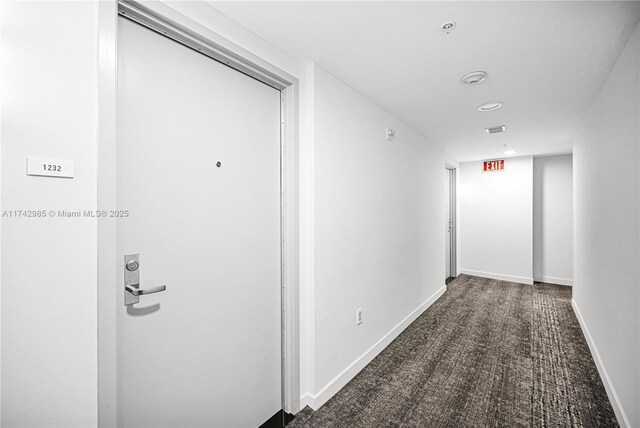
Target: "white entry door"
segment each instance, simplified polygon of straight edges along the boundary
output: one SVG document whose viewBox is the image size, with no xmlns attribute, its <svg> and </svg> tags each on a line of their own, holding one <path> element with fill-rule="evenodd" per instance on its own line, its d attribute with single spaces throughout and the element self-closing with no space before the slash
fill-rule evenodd
<svg viewBox="0 0 640 428">
<path fill-rule="evenodd" d="M 445 281 L 447 281 L 452 277 L 451 272 L 451 204 L 450 197 L 451 193 L 450 182 L 450 169 L 445 168 L 445 216 Z"/>
<path fill-rule="evenodd" d="M 124 272 L 132 278 L 139 274 L 139 291 L 166 284 L 166 291 L 137 296 L 139 303 L 121 307 L 118 330 L 118 419 L 122 427 L 258 427 L 281 409 L 280 104 L 279 91 L 124 18 L 119 18 L 118 49 L 118 208 L 129 212 L 118 224 L 118 256 L 122 263 L 122 296 L 134 297 L 124 292 Z M 124 258 L 139 255 L 139 265 L 131 264 L 127 272 Z"/>
</svg>

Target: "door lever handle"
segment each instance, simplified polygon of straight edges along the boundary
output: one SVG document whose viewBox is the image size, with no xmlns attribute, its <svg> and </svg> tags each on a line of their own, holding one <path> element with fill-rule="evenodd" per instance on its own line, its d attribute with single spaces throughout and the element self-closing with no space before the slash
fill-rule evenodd
<svg viewBox="0 0 640 428">
<path fill-rule="evenodd" d="M 139 303 L 141 295 L 146 295 L 161 292 L 166 290 L 166 285 L 162 285 L 146 289 L 140 289 L 140 261 L 138 253 L 124 255 L 124 305 L 127 306 Z"/>
<path fill-rule="evenodd" d="M 166 290 L 166 285 L 157 286 L 152 288 L 144 289 L 137 288 L 132 285 L 126 285 L 126 290 L 130 293 L 135 296 L 146 295 L 161 292 Z"/>
</svg>

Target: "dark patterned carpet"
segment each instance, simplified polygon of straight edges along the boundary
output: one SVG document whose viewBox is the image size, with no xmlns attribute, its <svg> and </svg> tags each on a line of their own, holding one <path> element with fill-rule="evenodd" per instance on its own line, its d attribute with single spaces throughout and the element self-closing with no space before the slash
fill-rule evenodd
<svg viewBox="0 0 640 428">
<path fill-rule="evenodd" d="M 571 288 L 549 284 L 523 285 L 462 275 L 450 284 L 446 293 L 428 309 L 336 395 L 317 411 L 305 407 L 287 428 L 314 427 L 581 427 L 618 427 L 616 419 L 580 328 L 571 306 Z"/>
</svg>

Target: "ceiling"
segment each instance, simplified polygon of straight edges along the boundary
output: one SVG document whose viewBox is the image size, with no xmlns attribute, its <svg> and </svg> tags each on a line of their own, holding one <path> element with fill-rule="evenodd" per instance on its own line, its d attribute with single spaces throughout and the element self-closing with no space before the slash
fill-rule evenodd
<svg viewBox="0 0 640 428">
<path fill-rule="evenodd" d="M 208 3 L 267 41 L 298 59 L 313 61 L 443 147 L 450 156 L 461 162 L 503 156 L 505 143 L 519 155 L 533 155 L 572 152 L 571 141 L 640 17 L 640 2 L 563 2 L 343 2 L 215 2 Z M 488 72 L 488 78 L 476 87 L 460 84 L 460 76 L 475 69 Z M 477 112 L 478 105 L 491 101 L 501 101 L 505 105 L 501 109 L 490 112 Z M 447 35 L 439 29 L 449 19 L 457 22 L 454 31 Z M 506 124 L 507 132 L 488 135 L 484 128 Z"/>
</svg>

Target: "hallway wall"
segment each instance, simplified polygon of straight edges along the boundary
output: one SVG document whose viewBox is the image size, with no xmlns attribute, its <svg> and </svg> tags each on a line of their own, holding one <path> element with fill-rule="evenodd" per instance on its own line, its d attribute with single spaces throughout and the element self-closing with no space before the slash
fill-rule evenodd
<svg viewBox="0 0 640 428">
<path fill-rule="evenodd" d="M 640 427 L 640 318 L 639 314 L 640 290 L 640 178 L 638 166 L 640 159 L 639 139 L 640 131 L 640 35 L 638 26 L 621 54 L 574 140 L 574 213 L 575 217 L 574 242 L 574 307 L 581 323 L 620 423 L 632 427 Z"/>
<path fill-rule="evenodd" d="M 573 204 L 572 155 L 534 157 L 533 192 L 533 273 L 535 281 L 565 285 L 573 285 Z"/>
<path fill-rule="evenodd" d="M 301 394 L 319 405 L 326 400 L 443 292 L 444 258 L 442 175 L 444 156 L 441 148 L 399 121 L 362 95 L 309 63 L 287 55 L 203 2 L 174 2 L 169 5 L 159 2 L 146 4 L 189 28 L 194 28 L 229 49 L 245 51 L 250 58 L 262 58 L 298 79 L 299 148 L 300 284 Z M 98 9 L 96 3 L 52 3 L 48 6 L 32 3 L 2 3 L 3 37 L 9 29 L 20 31 L 2 40 L 3 66 L 4 81 L 13 86 L 3 88 L 2 169 L 2 209 L 42 208 L 95 209 L 97 188 L 98 84 Z M 98 420 L 97 395 L 97 361 L 96 222 L 66 223 L 47 221 L 2 222 L 2 426 L 95 426 Z M 72 180 L 36 179 L 24 175 L 24 157 L 34 155 L 46 155 L 74 159 L 77 177 Z M 398 132 L 395 142 L 384 141 L 384 127 L 389 125 Z M 364 324 L 355 329 L 355 308 L 364 309 Z M 335 344 L 345 344 L 345 352 L 334 356 Z M 348 263 L 334 264 L 335 254 L 341 254 Z M 100 403 L 110 411 L 113 403 Z M 318 236 L 326 239 L 316 244 Z"/>
<path fill-rule="evenodd" d="M 444 153 L 441 148 L 398 120 L 371 101 L 322 69 L 315 66 L 315 268 L 315 390 L 311 405 L 318 408 L 363 367 L 444 291 L 444 236 L 442 232 L 444 221 Z M 385 139 L 385 126 L 397 131 L 393 142 Z M 356 311 L 359 307 L 363 309 L 363 324 L 356 327 Z"/>
<path fill-rule="evenodd" d="M 533 165 L 531 156 L 506 158 L 504 171 L 482 173 L 482 162 L 460 163 L 459 208 L 460 271 L 467 274 L 530 284 L 533 282 L 532 258 L 533 245 L 532 240 L 532 206 L 533 200 L 532 185 Z"/>
<path fill-rule="evenodd" d="M 202 2 L 173 2 L 177 20 L 190 16 L 218 42 L 239 46 L 289 72 L 300 81 L 299 105 L 300 125 L 300 218 L 301 392 L 321 404 L 387 343 L 440 292 L 444 273 L 442 149 L 404 125 L 374 103 L 319 68 L 289 56 Z M 2 3 L 2 62 L 3 85 L 2 170 L 2 209 L 41 208 L 94 209 L 96 204 L 97 6 L 91 2 L 49 3 Z M 97 421 L 96 384 L 96 226 L 93 220 L 71 223 L 24 219 L 2 221 L 2 426 L 95 426 Z M 640 195 L 638 135 L 638 29 L 634 34 L 575 141 L 576 229 L 575 299 L 602 368 L 608 369 L 604 381 L 615 388 L 614 402 L 624 409 L 631 425 L 640 426 L 638 365 L 640 257 L 638 213 Z M 76 176 L 73 180 L 42 179 L 24 176 L 24 157 L 42 154 L 75 160 Z M 517 269 L 507 274 L 527 279 L 533 274 L 519 258 L 527 252 L 527 231 L 518 227 L 514 236 L 526 245 L 502 256 L 503 261 L 517 253 Z M 467 199 L 490 215 L 501 217 L 499 210 L 473 196 L 472 187 Z M 399 132 L 394 143 L 383 140 L 385 124 Z M 473 268 L 482 245 L 473 245 L 468 260 Z M 364 324 L 355 327 L 355 308 L 364 309 Z M 517 214 L 525 216 L 528 200 L 524 192 Z M 476 178 L 480 166 L 460 165 Z M 515 165 L 530 158 L 508 159 Z M 517 180 L 528 180 L 523 168 Z M 335 356 L 338 345 L 346 351 Z M 151 7 L 169 8 L 155 3 Z"/>
<path fill-rule="evenodd" d="M 1 240 L 2 321 L 1 422 L 2 427 L 35 426 L 90 427 L 97 423 L 96 220 L 87 218 L 58 218 L 48 217 L 3 217 Z M 97 2 L 2 2 L 2 148 L 1 178 L 2 210 L 92 210 L 96 208 L 97 83 L 98 32 L 97 27 Z M 26 176 L 25 168 L 27 156 L 37 156 L 70 159 L 75 163 L 75 179 Z"/>
<path fill-rule="evenodd" d="M 1 156 L 2 210 L 33 209 L 92 210 L 96 208 L 97 187 L 99 83 L 98 42 L 100 36 L 100 8 L 97 2 L 36 2 L 2 1 L 2 139 Z M 96 274 L 97 246 L 96 221 L 91 219 L 3 218 L 1 238 L 2 323 L 1 422 L 2 427 L 92 427 L 98 424 L 97 382 L 97 349 L 98 314 Z M 305 190 L 309 185 L 307 171 L 312 171 L 312 155 L 305 132 L 310 129 L 307 104 L 308 98 L 304 64 L 269 44 L 203 2 L 175 2 L 170 5 L 154 2 L 147 5 L 186 25 L 191 25 L 229 49 L 243 47 L 249 58 L 264 58 L 299 79 L 301 85 L 298 93 L 300 128 L 300 185 Z M 57 179 L 25 176 L 26 156 L 46 156 L 74 160 L 75 179 Z M 309 244 L 308 223 L 301 222 L 301 245 Z M 306 201 L 299 201 L 306 222 L 313 217 L 308 214 Z M 303 269 L 307 279 L 314 274 L 312 269 Z M 99 403 L 111 411 L 115 403 Z M 302 392 L 307 389 L 306 378 L 302 382 Z M 308 267 L 308 252 L 301 250 L 305 258 Z M 189 20 L 188 16 L 198 16 L 198 21 Z M 303 367 L 301 378 L 310 371 Z"/>
</svg>

